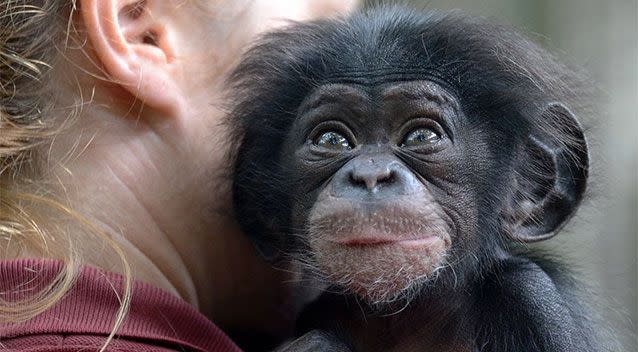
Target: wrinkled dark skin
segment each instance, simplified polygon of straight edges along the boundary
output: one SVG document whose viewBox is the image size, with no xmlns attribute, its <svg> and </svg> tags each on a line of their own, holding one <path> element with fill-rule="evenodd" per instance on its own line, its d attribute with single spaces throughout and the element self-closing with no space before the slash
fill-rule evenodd
<svg viewBox="0 0 638 352">
<path fill-rule="evenodd" d="M 588 173 L 587 143 L 572 107 L 584 95 L 583 80 L 512 29 L 456 13 L 421 13 L 395 8 L 377 8 L 340 20 L 298 24 L 267 36 L 248 53 L 231 79 L 235 99 L 230 121 L 242 143 L 237 155 L 234 189 L 237 217 L 258 248 L 279 266 L 296 273 L 301 283 L 325 290 L 300 316 L 296 339 L 280 348 L 286 351 L 600 351 L 599 338 L 578 295 L 577 286 L 563 265 L 519 243 L 544 240 L 554 236 L 576 211 L 585 192 Z"/>
</svg>

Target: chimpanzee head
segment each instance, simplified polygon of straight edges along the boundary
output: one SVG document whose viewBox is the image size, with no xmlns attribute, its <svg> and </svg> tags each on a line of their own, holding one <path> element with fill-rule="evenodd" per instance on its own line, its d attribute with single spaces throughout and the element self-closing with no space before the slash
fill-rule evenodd
<svg viewBox="0 0 638 352">
<path fill-rule="evenodd" d="M 549 238 L 573 215 L 585 191 L 588 169 L 588 156 L 583 131 L 569 107 L 579 95 L 578 80 L 551 55 L 510 28 L 454 12 L 413 12 L 397 8 L 365 11 L 344 19 L 300 23 L 265 36 L 245 57 L 232 77 L 235 99 L 231 122 L 241 143 L 236 162 L 234 190 L 237 217 L 248 235 L 266 252 L 292 255 L 297 265 L 330 284 L 356 294 L 371 303 L 392 301 L 428 286 L 441 288 L 470 280 L 507 253 L 507 241 L 530 242 Z"/>
</svg>

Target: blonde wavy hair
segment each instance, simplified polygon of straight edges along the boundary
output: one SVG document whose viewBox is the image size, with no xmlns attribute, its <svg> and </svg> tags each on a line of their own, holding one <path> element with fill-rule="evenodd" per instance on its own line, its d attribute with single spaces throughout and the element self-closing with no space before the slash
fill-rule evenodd
<svg viewBox="0 0 638 352">
<path fill-rule="evenodd" d="M 49 117 L 53 108 L 58 115 L 63 108 L 54 107 L 49 77 L 56 62 L 64 57 L 64 50 L 74 36 L 73 20 L 76 11 L 75 0 L 2 0 L 0 4 L 0 251 L 0 260 L 30 256 L 60 259 L 64 264 L 62 269 L 44 289 L 20 301 L 0 299 L 0 323 L 18 323 L 26 321 L 54 306 L 72 287 L 83 260 L 69 231 L 65 231 L 64 219 L 80 224 L 95 240 L 102 241 L 120 257 L 125 280 L 123 292 L 118 292 L 122 302 L 111 333 L 100 350 L 105 349 L 124 320 L 130 303 L 131 291 L 131 271 L 123 252 L 113 239 L 48 191 L 39 178 L 45 171 L 38 161 L 38 152 L 77 117 L 83 104 L 81 93 L 77 98 L 79 102 L 64 112 L 67 118 L 61 124 Z"/>
</svg>

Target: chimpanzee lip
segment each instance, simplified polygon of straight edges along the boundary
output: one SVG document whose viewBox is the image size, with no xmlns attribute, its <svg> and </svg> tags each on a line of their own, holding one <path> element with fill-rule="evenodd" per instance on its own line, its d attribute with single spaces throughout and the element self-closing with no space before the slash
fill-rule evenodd
<svg viewBox="0 0 638 352">
<path fill-rule="evenodd" d="M 389 237 L 386 235 L 382 236 L 370 235 L 355 235 L 346 240 L 332 241 L 338 244 L 350 247 L 370 247 L 390 245 L 399 245 L 411 247 L 417 247 L 429 245 L 441 239 L 438 236 L 430 234 L 426 235 L 413 235 L 405 236 L 401 235 L 399 236 Z"/>
</svg>

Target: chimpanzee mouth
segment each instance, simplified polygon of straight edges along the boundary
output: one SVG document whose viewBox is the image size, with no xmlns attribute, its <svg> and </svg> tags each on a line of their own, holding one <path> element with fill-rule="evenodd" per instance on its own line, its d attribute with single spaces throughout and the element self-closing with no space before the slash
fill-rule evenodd
<svg viewBox="0 0 638 352">
<path fill-rule="evenodd" d="M 400 297 L 412 287 L 416 287 L 433 276 L 437 268 L 441 267 L 451 243 L 449 228 L 436 211 L 403 207 L 395 205 L 378 207 L 372 212 L 360 207 L 346 209 L 334 203 L 328 211 L 316 212 L 311 216 L 308 231 L 308 242 L 313 254 L 313 259 L 321 276 L 325 281 L 355 294 L 368 302 L 385 302 Z"/>
<path fill-rule="evenodd" d="M 371 211 L 363 209 L 337 207 L 328 213 L 321 214 L 311 219 L 311 233 L 321 237 L 314 239 L 348 247 L 374 247 L 392 245 L 400 245 L 406 247 L 420 247 L 432 245 L 439 241 L 445 242 L 449 240 L 448 236 L 449 230 L 446 223 L 434 211 L 419 212 L 401 206 L 382 207 Z"/>
</svg>

